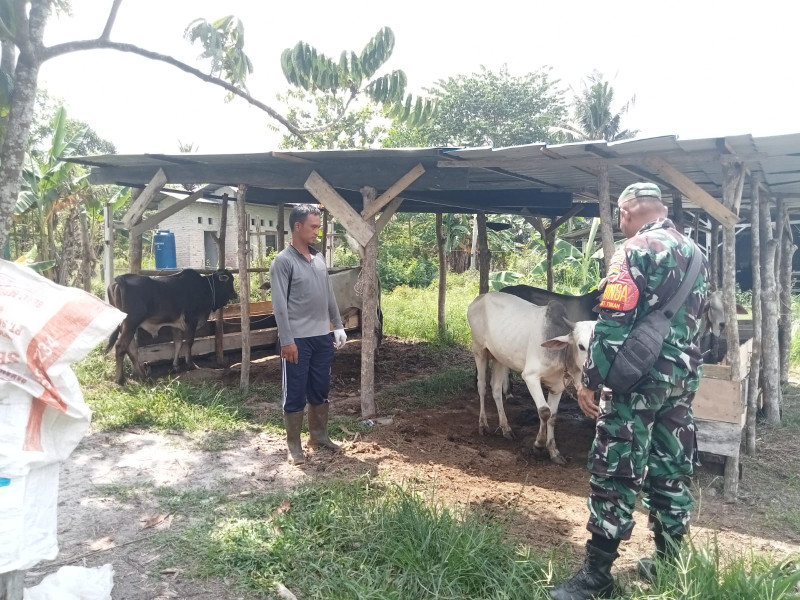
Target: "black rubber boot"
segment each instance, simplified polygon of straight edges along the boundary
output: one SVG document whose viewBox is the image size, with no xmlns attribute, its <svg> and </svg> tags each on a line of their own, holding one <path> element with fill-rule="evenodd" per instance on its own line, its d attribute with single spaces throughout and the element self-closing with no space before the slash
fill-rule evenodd
<svg viewBox="0 0 800 600">
<path fill-rule="evenodd" d="M 619 555 L 617 552 L 609 553 L 597 548 L 589 541 L 586 545 L 586 556 L 584 564 L 580 571 L 568 581 L 550 591 L 550 597 L 554 600 L 588 600 L 594 598 L 608 598 L 612 596 L 614 588 L 614 581 L 610 571 L 613 563 Z"/>
<path fill-rule="evenodd" d="M 299 465 L 305 463 L 305 457 L 301 442 L 301 433 L 304 415 L 304 411 L 296 412 L 284 412 L 284 419 L 287 439 L 288 457 L 288 463 L 294 465 Z"/>
<path fill-rule="evenodd" d="M 308 404 L 309 429 L 310 437 L 308 446 L 313 449 L 326 448 L 335 451 L 340 450 L 340 446 L 336 444 L 329 438 L 328 434 L 329 402 L 324 402 L 319 405 L 314 405 Z"/>
<path fill-rule="evenodd" d="M 652 584 L 657 580 L 657 571 L 659 562 L 672 562 L 678 555 L 682 541 L 684 535 L 667 536 L 657 523 L 654 530 L 654 535 L 656 551 L 652 557 L 639 560 L 637 566 L 637 574 L 644 580 Z"/>
</svg>

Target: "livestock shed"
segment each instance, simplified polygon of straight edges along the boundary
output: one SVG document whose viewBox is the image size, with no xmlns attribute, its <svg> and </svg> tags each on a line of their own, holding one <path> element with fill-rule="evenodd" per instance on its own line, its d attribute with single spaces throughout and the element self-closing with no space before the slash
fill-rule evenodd
<svg viewBox="0 0 800 600">
<path fill-rule="evenodd" d="M 486 238 L 486 214 L 523 215 L 539 233 L 551 258 L 558 226 L 575 216 L 600 217 L 603 253 L 607 260 L 614 250 L 615 223 L 613 199 L 629 184 L 642 179 L 660 184 L 675 224 L 706 248 L 712 268 L 712 286 L 722 292 L 726 315 L 728 350 L 723 368 L 715 369 L 711 390 L 721 379 L 733 393 L 705 394 L 707 405 L 697 404 L 699 444 L 726 456 L 726 497 L 735 500 L 741 432 L 747 415 L 748 451 L 755 442 L 755 409 L 760 392 L 768 420 L 780 419 L 780 378 L 788 359 L 786 339 L 779 340 L 778 323 L 790 319 L 791 264 L 794 251 L 790 213 L 800 207 L 800 134 L 767 137 L 739 136 L 683 140 L 673 135 L 609 143 L 601 141 L 556 145 L 534 144 L 504 148 L 443 148 L 267 152 L 254 154 L 202 155 L 106 155 L 69 159 L 90 167 L 92 183 L 131 186 L 141 190 L 119 225 L 132 232 L 132 269 L 140 268 L 141 252 L 136 258 L 136 238 L 165 219 L 225 185 L 235 187 L 238 210 L 238 266 L 242 298 L 249 297 L 248 256 L 249 234 L 245 204 L 277 206 L 277 248 L 284 248 L 284 206 L 306 202 L 321 204 L 360 245 L 363 283 L 361 391 L 362 415 L 375 416 L 374 357 L 377 298 L 377 235 L 396 211 L 436 213 L 439 246 L 442 253 L 441 213 L 475 213 L 478 226 L 478 257 L 481 293 L 488 291 L 489 256 Z M 736 233 L 750 225 L 754 292 L 752 333 L 742 347 L 735 308 Z M 242 370 L 241 386 L 247 388 L 249 373 L 249 303 L 241 303 Z M 144 219 L 145 211 L 161 189 L 184 193 L 184 199 Z M 107 211 L 106 244 L 113 244 L 114 217 Z M 444 325 L 444 285 L 440 285 L 440 328 Z M 222 202 L 220 237 L 224 238 L 227 199 Z M 218 264 L 226 265 L 223 239 Z M 105 277 L 113 278 L 113 263 L 106 265 Z M 548 287 L 552 287 L 552 267 L 548 271 Z"/>
</svg>

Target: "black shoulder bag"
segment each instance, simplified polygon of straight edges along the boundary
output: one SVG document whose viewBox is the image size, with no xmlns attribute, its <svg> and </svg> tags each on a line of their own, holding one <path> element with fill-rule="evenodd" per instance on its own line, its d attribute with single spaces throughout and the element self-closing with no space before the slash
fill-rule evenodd
<svg viewBox="0 0 800 600">
<path fill-rule="evenodd" d="M 664 341 L 671 327 L 671 321 L 677 311 L 687 298 L 697 280 L 701 266 L 701 250 L 694 244 L 694 250 L 684 279 L 672 298 L 660 308 L 653 311 L 636 323 L 618 351 L 606 378 L 605 385 L 615 392 L 626 394 L 635 389 L 646 377 L 660 355 Z"/>
</svg>

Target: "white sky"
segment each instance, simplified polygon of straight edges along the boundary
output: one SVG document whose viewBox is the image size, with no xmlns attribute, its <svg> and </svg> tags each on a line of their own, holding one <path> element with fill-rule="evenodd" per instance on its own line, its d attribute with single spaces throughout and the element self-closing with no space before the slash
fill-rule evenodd
<svg viewBox="0 0 800 600">
<path fill-rule="evenodd" d="M 581 78 L 596 68 L 612 79 L 620 101 L 635 93 L 637 102 L 625 125 L 640 129 L 643 136 L 678 134 L 682 139 L 751 133 L 758 136 L 800 132 L 797 29 L 800 4 L 793 0 L 756 2 L 696 0 L 570 1 L 565 0 L 533 1 L 452 2 L 408 0 L 400 3 L 371 0 L 269 2 L 260 0 L 129 0 L 122 4 L 112 38 L 178 57 L 193 66 L 200 51 L 182 38 L 187 23 L 198 17 L 214 19 L 231 13 L 243 19 L 246 29 L 246 49 L 255 66 L 247 84 L 254 96 L 277 108 L 274 96 L 288 87 L 280 68 L 280 52 L 301 39 L 336 57 L 343 49 L 359 51 L 381 26 L 391 26 L 396 36 L 395 52 L 387 67 L 404 69 L 413 92 L 449 75 L 477 70 L 482 65 L 496 70 L 505 62 L 516 75 L 548 65 L 563 83 L 578 88 Z M 238 99 L 226 105 L 223 91 L 171 67 L 136 56 L 107 51 L 91 51 L 59 57 L 43 65 L 39 85 L 66 100 L 70 116 L 87 121 L 101 136 L 114 142 L 120 153 L 178 152 L 178 140 L 198 144 L 200 153 L 265 151 L 276 148 L 279 135 L 268 130 L 269 117 Z M 97 37 L 104 25 L 110 0 L 72 0 L 74 17 L 53 17 L 48 25 L 46 43 Z"/>
</svg>

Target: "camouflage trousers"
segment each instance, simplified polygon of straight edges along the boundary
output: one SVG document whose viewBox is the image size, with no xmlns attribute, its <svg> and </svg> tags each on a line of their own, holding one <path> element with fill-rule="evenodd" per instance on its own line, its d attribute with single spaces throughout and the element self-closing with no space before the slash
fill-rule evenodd
<svg viewBox="0 0 800 600">
<path fill-rule="evenodd" d="M 666 383 L 654 382 L 630 394 L 613 396 L 598 418 L 595 438 L 589 457 L 588 467 L 591 473 L 591 492 L 588 502 L 590 514 L 587 530 L 611 539 L 629 539 L 634 526 L 633 513 L 639 492 L 644 492 L 643 503 L 650 513 L 650 528 L 659 519 L 665 532 L 671 536 L 683 534 L 687 531 L 691 509 L 695 503 L 688 487 L 697 456 L 694 418 L 691 406 L 694 394 Z"/>
</svg>

